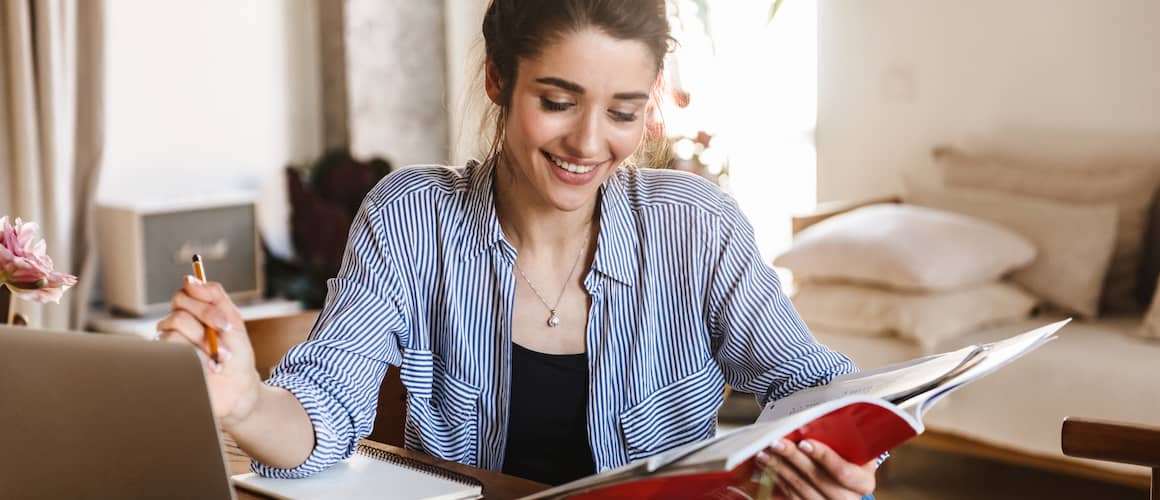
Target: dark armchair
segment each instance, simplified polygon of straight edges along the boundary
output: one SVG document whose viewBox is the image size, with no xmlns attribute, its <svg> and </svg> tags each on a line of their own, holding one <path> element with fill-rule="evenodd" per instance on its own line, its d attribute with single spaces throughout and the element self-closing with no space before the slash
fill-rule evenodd
<svg viewBox="0 0 1160 500">
<path fill-rule="evenodd" d="M 1152 469 L 1151 496 L 1152 500 L 1160 500 L 1160 483 L 1157 478 L 1160 473 L 1160 428 L 1120 423 L 1106 422 L 1068 417 L 1063 422 L 1061 434 L 1061 443 L 1063 454 L 1070 456 L 1146 466 Z"/>
</svg>

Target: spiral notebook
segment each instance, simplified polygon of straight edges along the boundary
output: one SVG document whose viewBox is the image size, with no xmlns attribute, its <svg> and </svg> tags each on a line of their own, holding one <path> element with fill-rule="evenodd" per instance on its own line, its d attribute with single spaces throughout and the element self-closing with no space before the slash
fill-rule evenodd
<svg viewBox="0 0 1160 500">
<path fill-rule="evenodd" d="M 324 499 L 360 499 L 383 498 L 445 500 L 475 499 L 482 497 L 482 483 L 474 478 L 368 446 L 360 444 L 355 454 L 327 469 L 307 478 L 299 479 L 278 479 L 262 477 L 252 473 L 232 476 L 234 483 L 239 487 L 276 498 L 301 500 Z"/>
</svg>

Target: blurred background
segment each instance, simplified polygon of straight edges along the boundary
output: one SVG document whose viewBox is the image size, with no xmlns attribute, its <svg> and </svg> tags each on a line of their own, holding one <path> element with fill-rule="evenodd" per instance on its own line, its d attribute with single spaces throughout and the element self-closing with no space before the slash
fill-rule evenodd
<svg viewBox="0 0 1160 500">
<path fill-rule="evenodd" d="M 80 275 L 81 283 L 58 305 L 16 304 L 34 325 L 148 335 L 194 253 L 207 254 L 209 279 L 233 278 L 231 287 L 251 318 L 319 307 L 342 252 L 351 216 L 368 189 L 390 171 L 414 164 L 460 165 L 480 154 L 479 127 L 484 102 L 479 71 L 484 0 L 202 0 L 4 0 L 0 13 L 0 213 L 40 222 L 58 269 Z M 1132 151 L 1160 151 L 1160 1 L 1141 0 L 669 0 L 669 14 L 678 46 L 667 61 L 666 88 L 658 105 L 671 155 L 654 167 L 686 170 L 708 178 L 733 195 L 754 225 L 762 256 L 771 261 L 793 244 L 792 216 L 830 202 L 896 196 L 907 186 L 938 182 L 934 145 L 1027 144 L 1054 153 L 1124 144 Z M 1139 482 L 1122 490 L 1094 490 L 1099 497 L 1139 495 Z M 1051 486 L 1056 476 L 1041 480 L 1011 480 Z M 929 492 L 888 498 L 943 497 Z"/>
</svg>

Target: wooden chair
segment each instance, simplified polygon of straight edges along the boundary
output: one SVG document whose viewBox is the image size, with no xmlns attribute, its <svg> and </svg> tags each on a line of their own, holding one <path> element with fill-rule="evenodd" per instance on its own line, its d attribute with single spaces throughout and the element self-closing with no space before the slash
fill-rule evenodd
<svg viewBox="0 0 1160 500">
<path fill-rule="evenodd" d="M 254 350 L 256 368 L 263 379 L 267 379 L 273 369 L 292 346 L 305 341 L 320 312 L 315 310 L 291 315 L 251 320 L 246 321 L 245 325 Z M 399 376 L 399 370 L 392 367 L 384 378 L 380 387 L 377 415 L 369 440 L 403 447 L 403 432 L 406 413 L 406 394 Z"/>
<path fill-rule="evenodd" d="M 1160 500 L 1160 440 L 1160 428 L 1066 417 L 1063 423 L 1061 433 L 1061 445 L 1063 453 L 1069 456 L 1145 466 L 1151 468 L 1151 499 Z"/>
</svg>

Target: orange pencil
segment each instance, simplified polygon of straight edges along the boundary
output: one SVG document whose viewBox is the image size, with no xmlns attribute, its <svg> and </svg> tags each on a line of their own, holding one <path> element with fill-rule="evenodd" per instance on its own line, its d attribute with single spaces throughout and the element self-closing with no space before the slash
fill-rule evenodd
<svg viewBox="0 0 1160 500">
<path fill-rule="evenodd" d="M 205 335 L 210 351 L 210 357 L 215 363 L 219 363 L 217 331 L 213 327 L 205 326 Z M 192 258 L 193 268 L 196 278 L 204 284 L 206 280 L 203 263 L 199 254 L 194 254 Z"/>
</svg>

